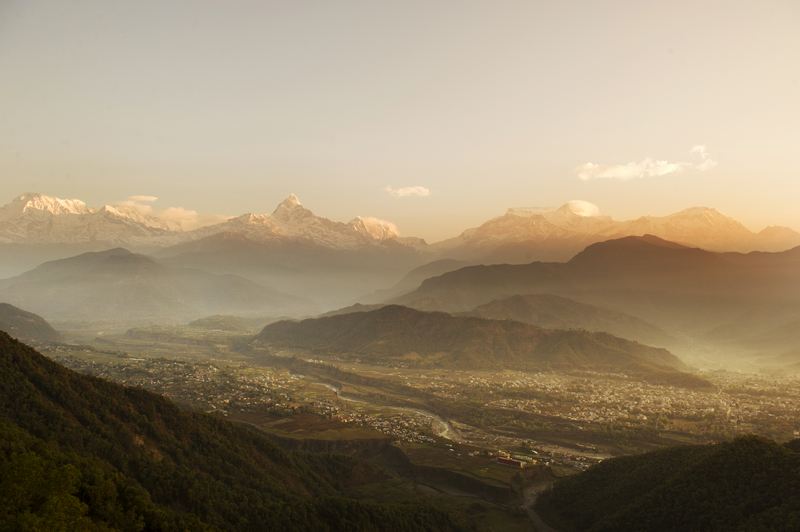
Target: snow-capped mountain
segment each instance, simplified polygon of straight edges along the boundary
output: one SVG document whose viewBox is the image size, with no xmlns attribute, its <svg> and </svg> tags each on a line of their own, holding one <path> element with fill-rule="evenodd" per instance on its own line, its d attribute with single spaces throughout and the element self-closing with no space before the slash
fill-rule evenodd
<svg viewBox="0 0 800 532">
<path fill-rule="evenodd" d="M 734 219 L 710 208 L 696 207 L 666 216 L 644 216 L 633 220 L 619 221 L 601 214 L 598 207 L 586 201 L 571 201 L 554 210 L 510 208 L 504 215 L 490 220 L 455 237 L 430 246 L 421 239 L 401 237 L 395 225 L 379 218 L 359 216 L 347 222 L 334 221 L 317 215 L 303 205 L 295 194 L 291 194 L 269 214 L 249 213 L 191 231 L 181 231 L 180 226 L 160 218 L 150 209 L 125 202 L 93 209 L 79 199 L 63 199 L 35 193 L 25 193 L 0 208 L 0 244 L 105 244 L 154 249 L 201 241 L 207 238 L 231 235 L 255 244 L 276 243 L 308 246 L 343 251 L 365 249 L 411 249 L 432 259 L 445 257 L 478 262 L 529 262 L 535 260 L 566 260 L 592 243 L 619 237 L 652 234 L 671 241 L 714 251 L 779 251 L 800 245 L 800 233 L 785 227 L 770 227 L 756 234 Z"/>
<path fill-rule="evenodd" d="M 492 219 L 477 227 L 467 230 L 457 237 L 433 245 L 439 252 L 450 257 L 487 263 L 514 262 L 528 262 L 536 260 L 567 260 L 590 244 L 620 237 L 650 234 L 673 242 L 714 251 L 781 251 L 800 245 L 800 233 L 784 227 L 771 227 L 759 233 L 755 233 L 736 220 L 714 209 L 703 207 L 690 208 L 667 216 L 644 216 L 630 221 L 618 221 L 602 215 L 597 207 L 588 202 L 573 201 L 553 210 L 531 209 L 509 209 L 505 215 Z"/>
<path fill-rule="evenodd" d="M 215 225 L 205 227 L 186 234 L 186 240 L 193 240 L 223 233 L 232 233 L 244 236 L 251 240 L 258 242 L 281 240 L 300 241 L 319 246 L 335 249 L 354 249 L 369 245 L 378 244 L 391 240 L 399 240 L 400 236 L 396 226 L 390 222 L 370 217 L 358 217 L 346 223 L 334 221 L 316 215 L 302 204 L 296 195 L 291 194 L 277 206 L 271 214 L 245 214 Z"/>
<path fill-rule="evenodd" d="M 645 216 L 634 220 L 618 223 L 603 234 L 612 238 L 650 234 L 673 242 L 690 245 L 713 251 L 749 251 L 755 249 L 762 249 L 758 236 L 736 220 L 712 208 L 702 207 L 694 207 L 664 217 Z M 774 251 L 786 249 L 780 248 Z"/>
<path fill-rule="evenodd" d="M 0 208 L 0 243 L 13 243 L 36 244 L 104 242 L 116 244 L 142 242 L 169 233 L 168 226 L 156 218 L 144 215 L 132 207 L 107 205 L 98 209 L 89 208 L 83 201 L 75 199 L 62 199 L 35 193 L 26 193 L 16 198 L 6 205 Z"/>
<path fill-rule="evenodd" d="M 67 215 L 76 215 L 89 214 L 91 211 L 83 201 L 75 199 L 63 199 L 41 195 L 36 193 L 26 193 L 19 196 L 6 205 L 0 207 L 0 223 L 22 217 L 37 218 L 41 218 L 50 216 Z"/>
</svg>

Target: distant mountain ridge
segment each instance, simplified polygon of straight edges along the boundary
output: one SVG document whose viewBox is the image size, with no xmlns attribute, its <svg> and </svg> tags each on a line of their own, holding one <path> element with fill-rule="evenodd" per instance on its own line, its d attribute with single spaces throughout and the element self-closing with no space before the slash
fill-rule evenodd
<svg viewBox="0 0 800 532">
<path fill-rule="evenodd" d="M 262 314 L 282 311 L 307 305 L 303 301 L 234 275 L 216 275 L 197 270 L 166 266 L 145 255 L 135 254 L 121 247 L 101 252 L 92 252 L 65 259 L 49 262 L 19 276 L 0 281 L 0 298 L 32 310 L 53 320 L 90 320 L 95 321 L 149 319 L 192 319 L 219 313 Z"/>
<path fill-rule="evenodd" d="M 715 344 L 748 331 L 762 330 L 766 333 L 797 315 L 800 308 L 800 247 L 778 253 L 718 253 L 684 246 L 650 235 L 642 237 L 627 237 L 591 245 L 566 263 L 540 262 L 518 265 L 471 266 L 428 279 L 415 291 L 385 302 L 431 311 L 468 312 L 481 305 L 522 294 L 547 293 L 629 314 L 658 326 L 672 335 L 676 333 L 705 341 L 713 331 L 719 330 Z M 787 350 L 791 347 L 788 343 L 780 348 Z"/>
<path fill-rule="evenodd" d="M 550 330 L 514 321 L 455 316 L 437 312 L 422 312 L 405 307 L 389 305 L 378 309 L 299 321 L 284 321 L 267 325 L 254 339 L 257 344 L 277 347 L 309 350 L 321 356 L 332 354 L 358 358 L 380 364 L 388 363 L 420 367 L 496 370 L 509 369 L 525 370 L 548 369 L 615 371 L 635 374 L 654 380 L 689 383 L 695 385 L 708 383 L 685 373 L 687 367 L 667 350 L 647 346 L 607 334 L 575 330 Z"/>
<path fill-rule="evenodd" d="M 800 233 L 785 227 L 769 227 L 758 233 L 752 232 L 739 222 L 711 208 L 694 207 L 666 216 L 644 216 L 630 221 L 617 221 L 599 214 L 599 210 L 584 202 L 571 202 L 555 210 L 539 210 L 509 209 L 505 215 L 488 221 L 478 227 L 467 230 L 457 237 L 433 245 L 436 250 L 452 258 L 488 263 L 523 263 L 537 260 L 566 261 L 590 244 L 628 236 L 641 236 L 649 234 L 684 245 L 715 251 L 783 251 L 800 245 Z"/>
<path fill-rule="evenodd" d="M 515 295 L 504 299 L 495 300 L 477 307 L 465 314 L 488 319 L 503 319 L 512 320 L 552 329 L 582 329 L 598 332 L 606 332 L 620 337 L 638 341 L 646 344 L 665 347 L 676 343 L 677 340 L 656 326 L 630 315 L 601 307 L 578 302 L 565 297 L 548 294 Z"/>
<path fill-rule="evenodd" d="M 316 215 L 305 207 L 295 194 L 288 195 L 270 214 L 247 213 L 222 222 L 186 232 L 176 225 L 126 203 L 93 208 L 76 199 L 63 199 L 36 193 L 25 193 L 0 208 L 0 243 L 51 243 L 102 242 L 123 245 L 138 244 L 163 247 L 223 233 L 235 233 L 257 241 L 276 239 L 300 240 L 338 249 L 347 249 L 393 240 L 403 245 L 429 250 L 433 255 L 462 260 L 486 259 L 488 251 L 496 253 L 496 262 L 526 262 L 532 260 L 565 260 L 589 244 L 618 237 L 651 234 L 686 245 L 717 251 L 780 251 L 800 245 L 800 233 L 787 227 L 771 226 L 757 233 L 751 231 L 739 222 L 711 208 L 694 207 L 666 216 L 643 216 L 634 220 L 618 221 L 600 214 L 598 207 L 583 201 L 571 201 L 554 210 L 510 208 L 505 215 L 492 219 L 453 238 L 429 246 L 420 238 L 402 238 L 395 224 L 375 217 L 358 216 L 346 223 L 333 221 Z"/>
<path fill-rule="evenodd" d="M 342 223 L 314 214 L 292 193 L 268 214 L 249 213 L 189 231 L 157 217 L 152 210 L 125 203 L 94 209 L 79 200 L 65 200 L 37 194 L 23 194 L 0 210 L 0 277 L 19 275 L 44 261 L 62 259 L 79 253 L 122 247 L 153 256 L 171 267 L 199 269 L 214 274 L 230 274 L 311 298 L 321 308 L 338 308 L 355 302 L 376 303 L 412 290 L 424 280 L 424 275 L 439 275 L 460 264 L 524 264 L 539 260 L 566 261 L 589 246 L 618 237 L 648 233 L 685 245 L 716 250 L 782 250 L 800 244 L 800 234 L 788 228 L 772 227 L 755 234 L 736 221 L 710 208 L 693 208 L 665 217 L 645 217 L 629 221 L 616 221 L 588 202 L 573 201 L 553 210 L 514 209 L 452 239 L 430 244 L 419 238 L 401 236 L 394 223 L 363 215 Z"/>
</svg>

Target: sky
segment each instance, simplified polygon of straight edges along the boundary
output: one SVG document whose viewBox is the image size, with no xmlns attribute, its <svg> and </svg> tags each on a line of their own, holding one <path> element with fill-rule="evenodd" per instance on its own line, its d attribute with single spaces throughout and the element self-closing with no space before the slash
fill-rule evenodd
<svg viewBox="0 0 800 532">
<path fill-rule="evenodd" d="M 713 206 L 756 229 L 772 224 L 800 227 L 800 1 L 481 1 L 214 1 L 0 0 L 0 203 L 26 191 L 81 198 L 92 206 L 122 201 L 131 196 L 154 196 L 154 209 L 180 208 L 221 215 L 272 211 L 279 201 L 293 192 L 315 213 L 345 222 L 358 214 L 392 220 L 403 233 L 437 241 L 515 207 L 555 207 L 569 200 L 588 200 L 616 218 L 665 214 L 696 205 Z"/>
</svg>

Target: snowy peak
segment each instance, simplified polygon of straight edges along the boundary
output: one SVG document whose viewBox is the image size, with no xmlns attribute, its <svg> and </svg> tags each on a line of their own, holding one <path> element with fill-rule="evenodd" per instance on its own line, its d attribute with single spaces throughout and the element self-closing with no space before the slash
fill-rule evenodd
<svg viewBox="0 0 800 532">
<path fill-rule="evenodd" d="M 303 206 L 298 197 L 294 194 L 290 194 L 287 198 L 282 201 L 272 213 L 272 218 L 288 223 L 305 223 L 302 221 L 317 218 L 314 214 Z"/>
<path fill-rule="evenodd" d="M 147 227 L 164 230 L 170 230 L 171 228 L 167 223 L 154 216 L 143 213 L 139 208 L 127 205 L 106 205 L 95 212 L 99 216 L 106 216 L 120 220 L 140 224 Z"/>
<path fill-rule="evenodd" d="M 302 204 L 297 195 L 292 192 L 288 197 L 281 202 L 278 207 L 291 208 L 302 206 Z"/>
<path fill-rule="evenodd" d="M 359 216 L 349 222 L 349 225 L 357 232 L 378 241 L 390 239 L 399 238 L 400 236 L 397 226 L 390 222 L 372 217 L 363 217 Z"/>
<path fill-rule="evenodd" d="M 669 218 L 676 219 L 680 219 L 708 225 L 725 224 L 733 224 L 741 226 L 739 222 L 732 218 L 722 213 L 716 209 L 707 207 L 692 207 L 678 212 L 669 216 Z"/>
<path fill-rule="evenodd" d="M 157 219 L 128 206 L 106 206 L 100 209 L 89 208 L 83 201 L 75 199 L 63 199 L 36 193 L 26 193 L 16 198 L 6 205 L 0 208 L 0 243 L 85 243 L 90 242 L 125 243 L 144 240 L 164 235 L 168 230 L 165 224 Z"/>
<path fill-rule="evenodd" d="M 400 237 L 396 226 L 390 222 L 370 217 L 357 217 L 347 223 L 335 221 L 316 215 L 304 206 L 295 194 L 291 194 L 279 204 L 271 214 L 247 214 L 213 226 L 209 226 L 190 233 L 189 237 L 195 239 L 222 233 L 234 233 L 256 241 L 273 241 L 277 239 L 298 241 L 335 249 L 352 249 L 377 244 Z"/>
<path fill-rule="evenodd" d="M 7 220 L 18 217 L 27 216 L 67 215 L 72 214 L 76 215 L 87 214 L 91 212 L 84 202 L 76 199 L 63 199 L 44 195 L 37 193 L 26 193 L 19 196 L 6 205 L 0 208 L 0 220 Z"/>
</svg>

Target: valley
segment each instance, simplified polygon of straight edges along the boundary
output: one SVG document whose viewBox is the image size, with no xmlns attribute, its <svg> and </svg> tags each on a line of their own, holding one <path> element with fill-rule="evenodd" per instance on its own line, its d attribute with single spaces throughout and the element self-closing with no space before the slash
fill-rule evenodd
<svg viewBox="0 0 800 532">
<path fill-rule="evenodd" d="M 800 422 L 796 407 L 800 399 L 800 378 L 719 371 L 701 373 L 713 386 L 693 389 L 645 382 L 621 373 L 582 371 L 468 371 L 378 366 L 346 359 L 319 359 L 316 355 L 295 350 L 267 352 L 262 348 L 252 348 L 236 333 L 195 333 L 192 345 L 179 336 L 171 343 L 163 335 L 157 342 L 126 335 L 106 337 L 94 345 L 81 347 L 62 344 L 43 349 L 47 355 L 73 369 L 162 394 L 191 408 L 256 425 L 267 431 L 302 439 L 350 440 L 380 433 L 401 445 L 432 449 L 457 456 L 481 456 L 486 464 L 493 464 L 498 450 L 509 451 L 531 463 L 547 465 L 566 471 L 578 471 L 607 458 L 680 444 L 720 441 L 745 434 L 758 434 L 781 441 L 799 436 Z"/>
</svg>

